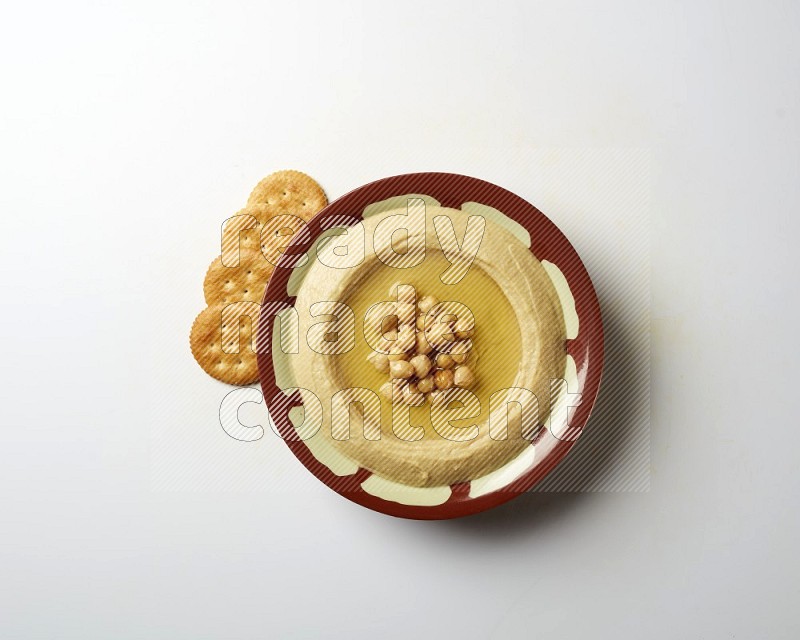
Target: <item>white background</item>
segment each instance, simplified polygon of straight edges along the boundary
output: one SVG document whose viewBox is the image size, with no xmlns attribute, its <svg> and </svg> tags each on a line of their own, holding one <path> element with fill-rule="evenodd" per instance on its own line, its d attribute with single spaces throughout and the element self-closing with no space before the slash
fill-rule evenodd
<svg viewBox="0 0 800 640">
<path fill-rule="evenodd" d="M 800 47 L 796 42 L 800 8 L 791 2 L 250 3 L 32 3 L 6 4 L 0 26 L 0 147 L 3 283 L 2 441 L 0 445 L 0 634 L 4 638 L 496 637 L 501 638 L 796 638 L 800 634 L 798 538 L 798 434 L 795 403 L 798 209 L 800 202 Z M 269 450 L 277 481 L 243 490 L 206 447 L 193 472 L 204 485 L 165 489 L 154 432 L 172 429 L 188 434 L 183 465 L 214 422 L 221 389 L 188 359 L 187 329 L 202 304 L 201 275 L 218 248 L 217 226 L 240 207 L 253 183 L 276 168 L 299 168 L 318 178 L 332 197 L 385 175 L 424 170 L 464 172 L 501 184 L 546 209 L 583 251 L 607 253 L 620 212 L 572 209 L 563 186 L 531 181 L 528 169 L 544 150 L 641 148 L 648 155 L 652 299 L 652 462 L 647 493 L 530 493 L 495 511 L 461 521 L 425 523 L 392 519 L 347 503 L 308 475 L 278 441 Z M 246 473 L 266 448 L 218 437 L 220 451 L 238 446 Z"/>
</svg>

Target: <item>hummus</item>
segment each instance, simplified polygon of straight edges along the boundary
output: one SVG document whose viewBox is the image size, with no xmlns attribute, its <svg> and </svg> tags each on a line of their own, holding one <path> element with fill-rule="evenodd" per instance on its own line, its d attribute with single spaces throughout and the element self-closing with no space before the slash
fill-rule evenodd
<svg viewBox="0 0 800 640">
<path fill-rule="evenodd" d="M 407 224 L 407 240 L 383 222 L 410 212 L 410 207 L 371 215 L 347 233 L 346 248 L 341 240 L 318 243 L 318 255 L 303 276 L 296 298 L 300 343 L 299 352 L 288 357 L 293 385 L 300 388 L 306 406 L 322 406 L 321 426 L 312 437 L 323 438 L 348 459 L 390 481 L 418 487 L 432 487 L 468 481 L 498 469 L 528 447 L 537 427 L 545 422 L 550 410 L 551 380 L 563 378 L 566 362 L 564 313 L 548 272 L 524 244 L 507 229 L 487 219 L 477 245 L 465 241 L 473 217 L 464 211 L 428 205 L 424 210 L 424 224 Z M 432 406 L 404 407 L 406 427 L 393 428 L 393 405 L 381 397 L 379 413 L 366 409 L 372 401 L 362 402 L 373 391 L 376 397 L 386 378 L 366 361 L 372 350 L 366 339 L 363 325 L 370 306 L 390 299 L 391 284 L 400 281 L 413 285 L 421 295 L 432 295 L 443 301 L 457 301 L 472 310 L 475 328 L 469 360 L 478 380 L 472 389 L 478 403 L 454 403 L 448 421 L 432 420 Z M 345 412 L 337 414 L 333 409 L 343 389 L 357 389 Z M 408 253 L 397 265 L 386 265 L 386 252 L 402 253 L 404 245 Z M 353 332 L 354 340 L 340 340 L 338 349 L 325 344 L 327 339 L 338 340 L 341 332 Z M 444 220 L 449 220 L 457 242 L 448 242 Z M 349 254 L 351 264 L 344 266 L 340 256 Z M 424 248 L 422 259 L 410 249 Z M 344 304 L 353 314 L 341 313 Z M 462 268 L 453 268 L 458 257 Z"/>
</svg>

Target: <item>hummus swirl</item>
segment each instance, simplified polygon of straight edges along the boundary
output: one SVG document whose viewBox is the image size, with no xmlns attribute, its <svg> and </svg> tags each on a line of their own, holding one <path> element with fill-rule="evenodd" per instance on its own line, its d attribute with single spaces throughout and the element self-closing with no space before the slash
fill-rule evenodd
<svg viewBox="0 0 800 640">
<path fill-rule="evenodd" d="M 331 398 L 345 387 L 368 388 L 378 394 L 377 374 L 364 364 L 364 354 L 369 352 L 362 335 L 357 335 L 357 348 L 344 354 L 318 353 L 301 339 L 300 352 L 289 359 L 294 385 L 313 392 L 323 405 L 322 426 L 313 438 L 325 438 L 346 457 L 383 478 L 411 486 L 432 487 L 468 481 L 494 471 L 531 445 L 521 419 L 510 418 L 505 439 L 490 432 L 490 422 L 514 417 L 513 402 L 496 405 L 488 400 L 494 393 L 512 387 L 531 391 L 539 402 L 535 424 L 543 424 L 549 414 L 551 380 L 564 377 L 566 359 L 564 314 L 556 291 L 543 265 L 511 232 L 489 220 L 467 276 L 455 284 L 443 284 L 439 278 L 442 268 L 447 268 L 453 254 L 443 254 L 441 241 L 432 219 L 443 215 L 451 220 L 457 238 L 463 238 L 470 215 L 460 210 L 428 205 L 424 228 L 410 228 L 409 242 L 425 243 L 425 260 L 411 269 L 391 268 L 378 259 L 397 239 L 396 235 L 380 233 L 379 224 L 389 216 L 406 213 L 402 208 L 367 217 L 363 222 L 364 261 L 347 269 L 326 266 L 324 259 L 315 260 L 303 277 L 294 307 L 298 310 L 300 336 L 307 336 L 311 326 L 320 323 L 320 317 L 311 317 L 307 310 L 320 301 L 338 301 L 353 308 L 357 328 L 364 320 L 363 303 L 388 300 L 386 283 L 401 279 L 405 282 L 428 278 L 418 289 L 429 292 L 431 286 L 441 287 L 436 294 L 440 299 L 460 301 L 476 311 L 474 344 L 481 389 L 474 389 L 483 409 L 477 418 L 454 421 L 464 426 L 477 425 L 477 435 L 466 441 L 442 436 L 420 412 L 428 413 L 431 406 L 413 408 L 410 424 L 424 427 L 424 437 L 414 441 L 398 437 L 392 428 L 390 403 L 381 399 L 381 424 L 364 424 L 366 413 L 351 421 L 348 438 L 335 439 L 331 423 Z M 326 245 L 319 249 L 319 258 L 335 248 Z M 380 439 L 368 439 L 365 434 L 380 432 Z M 466 430 L 453 425 L 453 433 Z M 509 392 L 508 399 L 515 400 L 514 392 Z"/>
</svg>

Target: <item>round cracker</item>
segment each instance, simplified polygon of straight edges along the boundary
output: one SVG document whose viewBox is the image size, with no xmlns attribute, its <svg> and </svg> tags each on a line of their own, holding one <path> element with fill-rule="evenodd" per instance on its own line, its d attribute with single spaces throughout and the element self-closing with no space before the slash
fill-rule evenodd
<svg viewBox="0 0 800 640">
<path fill-rule="evenodd" d="M 274 208 L 260 204 L 254 204 L 246 207 L 238 211 L 226 221 L 226 226 L 223 227 L 222 242 L 223 252 L 237 246 L 245 248 L 260 248 L 260 230 L 265 221 L 272 217 Z M 254 229 L 247 228 L 252 222 L 249 217 L 254 218 L 258 224 Z"/>
<path fill-rule="evenodd" d="M 257 356 L 252 347 L 252 331 L 256 331 L 255 320 L 252 321 L 253 326 L 249 328 L 247 322 L 240 323 L 239 353 L 227 353 L 221 348 L 222 312 L 226 305 L 216 304 L 202 310 L 193 323 L 190 335 L 190 345 L 193 356 L 206 373 L 219 380 L 228 384 L 241 386 L 252 384 L 258 380 Z"/>
<path fill-rule="evenodd" d="M 267 260 L 259 249 L 247 248 L 242 248 L 239 257 L 239 265 L 235 267 L 227 267 L 222 262 L 221 256 L 217 257 L 208 268 L 203 285 L 204 294 L 207 304 L 227 303 L 241 301 L 251 301 L 261 303 L 266 285 L 274 269 L 273 265 Z"/>
<path fill-rule="evenodd" d="M 247 202 L 248 207 L 261 204 L 269 213 L 268 217 L 280 214 L 288 214 L 295 215 L 307 221 L 315 214 L 327 205 L 327 198 L 321 186 L 309 176 L 301 172 L 293 170 L 283 170 L 272 174 L 264 178 L 255 186 L 250 195 Z M 256 215 L 260 222 L 264 223 L 266 219 Z"/>
</svg>

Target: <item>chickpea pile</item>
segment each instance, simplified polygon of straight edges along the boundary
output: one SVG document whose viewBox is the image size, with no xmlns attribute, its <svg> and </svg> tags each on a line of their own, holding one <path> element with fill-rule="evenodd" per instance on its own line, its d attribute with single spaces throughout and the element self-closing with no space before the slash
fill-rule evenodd
<svg viewBox="0 0 800 640">
<path fill-rule="evenodd" d="M 384 336 L 392 345 L 388 353 L 374 352 L 367 358 L 379 372 L 388 374 L 389 380 L 381 386 L 380 393 L 392 403 L 403 402 L 410 406 L 422 406 L 428 401 L 434 404 L 444 401 L 444 392 L 453 387 L 469 388 L 475 384 L 475 376 L 468 363 L 469 351 L 450 353 L 438 352 L 428 341 L 424 332 L 426 315 L 439 301 L 433 296 L 420 297 L 415 309 L 412 298 L 398 302 L 397 315 L 385 318 L 381 328 Z M 441 336 L 452 335 L 448 340 L 462 341 L 472 337 L 474 329 L 452 314 L 435 324 L 434 331 Z M 398 339 L 398 317 L 414 324 L 413 336 L 404 343 Z M 388 292 L 394 296 L 400 283 L 395 283 Z"/>
</svg>

